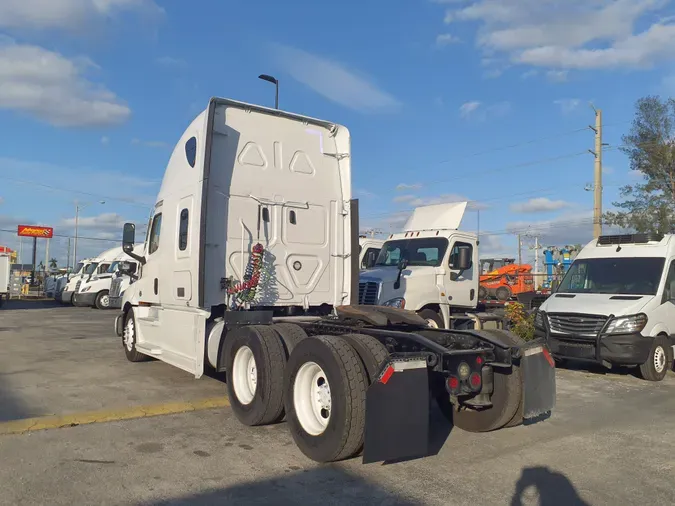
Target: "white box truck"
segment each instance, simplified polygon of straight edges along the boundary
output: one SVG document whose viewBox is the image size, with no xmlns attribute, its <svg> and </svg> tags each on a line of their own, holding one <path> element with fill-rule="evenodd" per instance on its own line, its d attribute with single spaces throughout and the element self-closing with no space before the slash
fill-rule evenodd
<svg viewBox="0 0 675 506">
<path fill-rule="evenodd" d="M 0 308 L 5 301 L 9 300 L 10 292 L 10 258 L 8 255 L 0 254 Z"/>
<path fill-rule="evenodd" d="M 544 342 L 521 343 L 509 332 L 431 330 L 416 313 L 390 307 L 349 305 L 358 299 L 359 250 L 358 201 L 352 200 L 350 137 L 346 127 L 325 121 L 216 97 L 185 131 L 169 159 L 142 253 L 134 253 L 134 224 L 124 224 L 123 249 L 138 261 L 140 269 L 124 264 L 120 268 L 139 277 L 125 292 L 115 328 L 128 359 L 136 363 L 152 356 L 201 377 L 207 364 L 227 374 L 228 397 L 234 414 L 244 425 L 265 425 L 285 419 L 295 442 L 304 454 L 315 461 L 326 462 L 352 457 L 362 450 L 364 463 L 425 455 L 428 450 L 430 400 L 434 398 L 451 423 L 471 431 L 486 431 L 534 420 L 551 411 L 555 402 L 555 368 Z M 468 268 L 472 257 L 462 248 L 457 257 L 458 267 Z"/>
<path fill-rule="evenodd" d="M 675 332 L 675 235 L 639 234 L 602 236 L 590 242 L 580 251 L 553 295 L 546 300 L 535 314 L 535 325 L 539 336 L 546 338 L 555 357 L 560 360 L 573 359 L 607 365 L 637 366 L 643 379 L 660 382 L 673 366 L 673 336 Z"/>
</svg>

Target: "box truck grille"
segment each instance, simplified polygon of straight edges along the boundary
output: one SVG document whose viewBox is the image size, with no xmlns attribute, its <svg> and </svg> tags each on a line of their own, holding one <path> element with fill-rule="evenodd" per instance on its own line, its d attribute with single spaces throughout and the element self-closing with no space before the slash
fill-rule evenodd
<svg viewBox="0 0 675 506">
<path fill-rule="evenodd" d="M 552 333 L 590 337 L 595 337 L 601 330 L 608 319 L 604 316 L 577 314 L 573 315 L 553 314 L 548 314 L 549 323 L 550 329 Z"/>
<path fill-rule="evenodd" d="M 111 287 L 109 293 L 110 297 L 119 297 L 121 288 L 122 280 L 123 279 L 118 277 L 118 278 L 113 279 L 111 283 Z"/>
<path fill-rule="evenodd" d="M 374 282 L 359 282 L 359 304 L 366 305 L 375 305 L 377 301 L 378 291 L 378 283 Z"/>
</svg>

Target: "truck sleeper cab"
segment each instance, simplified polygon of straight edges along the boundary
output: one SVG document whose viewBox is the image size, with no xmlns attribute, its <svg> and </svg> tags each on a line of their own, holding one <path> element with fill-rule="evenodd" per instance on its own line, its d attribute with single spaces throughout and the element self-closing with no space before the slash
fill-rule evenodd
<svg viewBox="0 0 675 506">
<path fill-rule="evenodd" d="M 636 366 L 643 378 L 652 381 L 661 381 L 673 365 L 673 335 L 675 331 L 675 235 L 629 234 L 628 235 L 602 236 L 590 242 L 580 251 L 554 294 L 550 296 L 535 315 L 536 335 L 546 338 L 554 355 L 558 360 L 573 359 L 611 365 Z"/>
<path fill-rule="evenodd" d="M 298 448 L 313 461 L 326 462 L 352 457 L 363 447 L 364 462 L 424 455 L 428 445 L 429 401 L 433 396 L 455 425 L 479 432 L 514 425 L 552 411 L 555 400 L 555 371 L 545 345 L 537 342 L 525 345 L 509 333 L 451 332 L 430 329 L 416 314 L 394 308 L 349 306 L 359 289 L 358 203 L 351 198 L 350 138 L 347 129 L 333 123 L 225 99 L 212 99 L 207 109 L 188 127 L 170 157 L 142 251 L 134 250 L 135 226 L 126 223 L 123 233 L 123 250 L 138 262 L 137 280 L 125 290 L 115 329 L 128 359 L 138 363 L 152 356 L 201 377 L 206 366 L 226 373 L 228 394 L 234 415 L 245 425 L 265 425 L 285 418 Z M 123 262 L 121 272 L 131 274 L 134 268 Z"/>
<path fill-rule="evenodd" d="M 417 207 L 401 233 L 391 234 L 383 245 L 374 267 L 361 272 L 359 286 L 359 304 L 395 307 L 414 311 L 427 321 L 431 327 L 449 329 L 459 322 L 466 324 L 471 318 L 458 318 L 453 313 L 463 314 L 477 308 L 479 283 L 477 235 L 457 230 L 461 222 L 467 202 Z"/>
</svg>

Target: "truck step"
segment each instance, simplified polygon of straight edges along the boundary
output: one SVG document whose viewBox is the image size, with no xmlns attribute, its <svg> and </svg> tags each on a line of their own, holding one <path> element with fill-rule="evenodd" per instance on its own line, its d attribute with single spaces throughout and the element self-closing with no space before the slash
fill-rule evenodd
<svg viewBox="0 0 675 506">
<path fill-rule="evenodd" d="M 138 343 L 135 348 L 140 352 L 147 355 L 157 356 L 162 355 L 162 349 L 154 346 L 150 344 L 145 344 Z"/>
</svg>

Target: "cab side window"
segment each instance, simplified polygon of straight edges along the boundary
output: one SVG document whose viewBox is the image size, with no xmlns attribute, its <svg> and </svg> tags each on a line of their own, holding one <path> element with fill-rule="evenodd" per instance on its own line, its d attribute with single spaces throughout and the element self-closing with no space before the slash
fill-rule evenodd
<svg viewBox="0 0 675 506">
<path fill-rule="evenodd" d="M 664 286 L 664 290 L 662 299 L 662 303 L 664 303 L 674 299 L 675 297 L 675 260 L 671 262 Z"/>
<path fill-rule="evenodd" d="M 158 213 L 154 218 L 150 234 L 149 245 L 149 254 L 153 254 L 157 250 L 159 246 L 160 234 L 161 228 L 162 214 Z"/>
<path fill-rule="evenodd" d="M 189 210 L 187 209 L 183 209 L 180 214 L 179 225 L 179 242 L 178 246 L 180 251 L 185 251 L 187 247 L 188 241 Z"/>
<path fill-rule="evenodd" d="M 469 258 L 473 258 L 473 248 L 471 244 L 460 242 L 455 242 L 452 248 L 449 258 L 449 267 L 452 269 L 456 269 L 459 262 L 459 253 L 461 249 L 469 249 Z M 472 262 L 470 269 L 473 267 Z"/>
</svg>

